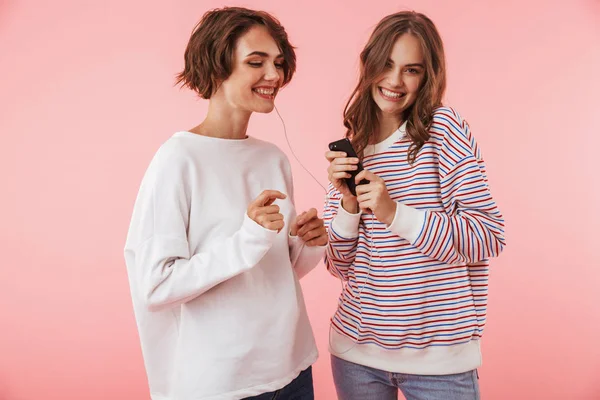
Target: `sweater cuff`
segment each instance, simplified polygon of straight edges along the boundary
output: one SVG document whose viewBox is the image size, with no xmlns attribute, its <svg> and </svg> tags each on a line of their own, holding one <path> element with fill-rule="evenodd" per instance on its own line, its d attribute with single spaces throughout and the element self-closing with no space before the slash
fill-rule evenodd
<svg viewBox="0 0 600 400">
<path fill-rule="evenodd" d="M 344 209 L 340 199 L 340 202 L 337 210 L 337 214 L 333 220 L 331 226 L 335 233 L 340 236 L 348 239 L 352 239 L 358 237 L 360 220 L 362 213 L 361 211 L 355 214 L 350 213 Z"/>
<path fill-rule="evenodd" d="M 265 228 L 250 218 L 246 212 L 244 219 L 241 229 L 245 231 L 254 237 L 265 241 L 266 242 L 272 243 L 279 232 L 274 230 L 270 230 Z"/>
<path fill-rule="evenodd" d="M 392 232 L 412 243 L 414 243 L 418 237 L 425 221 L 425 211 L 414 208 L 398 202 L 394 219 L 388 227 Z"/>
<path fill-rule="evenodd" d="M 288 241 L 290 245 L 295 244 L 303 244 L 303 242 L 301 238 L 297 235 L 292 235 L 290 230 L 290 232 L 288 234 Z"/>
</svg>

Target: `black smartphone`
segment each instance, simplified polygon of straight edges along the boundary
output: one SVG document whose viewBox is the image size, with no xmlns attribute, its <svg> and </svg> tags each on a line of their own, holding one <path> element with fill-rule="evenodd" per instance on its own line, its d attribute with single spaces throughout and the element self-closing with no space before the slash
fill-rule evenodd
<svg viewBox="0 0 600 400">
<path fill-rule="evenodd" d="M 346 153 L 348 158 L 358 158 L 358 157 L 353 147 L 351 141 L 347 138 L 345 138 L 340 140 L 329 143 L 329 149 L 332 151 L 338 151 Z M 356 197 L 356 188 L 355 177 L 364 169 L 360 160 L 357 166 L 357 170 L 349 171 L 347 172 L 352 176 L 349 178 L 345 178 L 345 181 L 351 193 Z M 364 179 L 359 182 L 359 184 L 368 184 L 369 180 Z"/>
</svg>

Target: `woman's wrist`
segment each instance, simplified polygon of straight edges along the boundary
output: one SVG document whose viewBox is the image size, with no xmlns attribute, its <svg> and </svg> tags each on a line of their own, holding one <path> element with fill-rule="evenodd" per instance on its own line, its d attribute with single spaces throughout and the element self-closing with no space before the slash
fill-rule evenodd
<svg viewBox="0 0 600 400">
<path fill-rule="evenodd" d="M 342 196 L 342 206 L 348 213 L 353 214 L 357 214 L 359 211 L 358 203 L 357 198 L 353 196 L 351 197 L 344 196 L 343 198 Z"/>
</svg>

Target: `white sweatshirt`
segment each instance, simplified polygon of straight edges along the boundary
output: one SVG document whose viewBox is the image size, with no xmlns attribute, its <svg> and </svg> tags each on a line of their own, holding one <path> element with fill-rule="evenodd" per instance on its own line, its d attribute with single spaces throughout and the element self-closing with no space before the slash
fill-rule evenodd
<svg viewBox="0 0 600 400">
<path fill-rule="evenodd" d="M 238 399 L 281 389 L 317 360 L 317 350 L 298 280 L 317 265 L 324 253 L 324 247 L 305 247 L 300 238 L 289 236 L 290 225 L 295 217 L 291 170 L 287 157 L 274 145 L 251 137 L 243 140 L 216 139 L 187 132 L 178 132 L 158 150 L 144 177 L 135 205 L 125 248 L 125 255 L 133 302 L 152 400 Z M 276 201 L 284 215 L 285 227 L 280 233 L 263 228 L 246 215 L 247 206 L 264 190 L 279 190 L 289 197 Z"/>
</svg>

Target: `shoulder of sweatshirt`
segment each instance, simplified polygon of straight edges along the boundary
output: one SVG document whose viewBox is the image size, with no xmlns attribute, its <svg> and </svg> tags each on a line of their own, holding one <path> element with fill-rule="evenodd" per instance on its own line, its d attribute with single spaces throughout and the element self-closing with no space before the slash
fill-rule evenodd
<svg viewBox="0 0 600 400">
<path fill-rule="evenodd" d="M 480 151 L 476 141 L 470 130 L 468 122 L 453 108 L 447 106 L 437 108 L 434 112 L 431 126 L 429 131 L 431 136 L 430 140 L 436 145 L 441 157 L 446 157 L 452 164 L 465 158 L 473 156 L 480 161 L 481 157 Z"/>
<path fill-rule="evenodd" d="M 454 108 L 446 106 L 444 107 L 440 107 L 434 110 L 430 132 L 431 138 L 439 145 L 450 139 L 470 140 L 470 134 L 467 128 L 467 123 Z"/>
<path fill-rule="evenodd" d="M 150 185 L 163 184 L 167 182 L 175 183 L 175 181 L 180 181 L 183 177 L 193 161 L 197 156 L 184 141 L 177 137 L 171 137 L 164 142 L 157 150 L 149 164 L 144 177 L 142 186 L 150 184 Z"/>
<path fill-rule="evenodd" d="M 256 146 L 261 146 L 261 151 L 265 152 L 263 154 L 275 157 L 279 157 L 283 158 L 286 162 L 290 163 L 289 162 L 287 155 L 275 144 L 271 142 L 260 139 L 252 137 L 256 144 Z"/>
<path fill-rule="evenodd" d="M 259 139 L 254 138 L 256 145 L 260 147 L 260 159 L 266 161 L 270 164 L 277 163 L 282 166 L 285 173 L 291 178 L 291 165 L 288 157 L 276 144 L 266 141 Z"/>
<path fill-rule="evenodd" d="M 173 136 L 169 138 L 160 146 L 155 154 L 153 161 L 160 162 L 188 162 L 194 155 L 197 151 L 197 147 L 191 146 L 185 137 L 177 136 Z"/>
<path fill-rule="evenodd" d="M 147 171 L 160 171 L 161 174 L 180 173 L 184 171 L 191 165 L 197 165 L 199 160 L 209 163 L 212 158 L 220 156 L 211 149 L 204 146 L 197 146 L 195 141 L 189 141 L 189 138 L 184 136 L 172 136 L 161 145 L 155 154 Z M 277 146 L 273 143 L 251 137 L 248 149 L 255 155 L 253 157 L 268 165 L 280 165 L 285 174 L 291 178 L 291 168 L 289 160 L 286 154 Z"/>
</svg>

